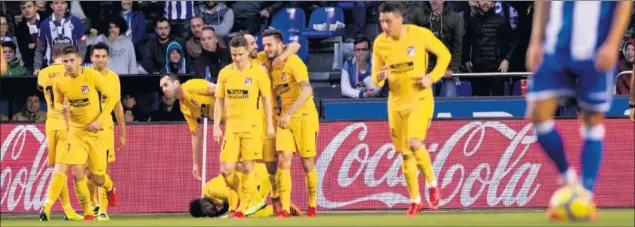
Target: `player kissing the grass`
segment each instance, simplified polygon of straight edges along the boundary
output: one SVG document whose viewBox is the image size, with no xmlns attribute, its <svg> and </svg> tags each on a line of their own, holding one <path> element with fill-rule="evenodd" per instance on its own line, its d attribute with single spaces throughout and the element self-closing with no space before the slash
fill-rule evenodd
<svg viewBox="0 0 635 227">
<path fill-rule="evenodd" d="M 411 201 L 407 215 L 414 216 L 422 209 L 419 185 L 417 167 L 421 170 L 426 180 L 429 194 L 428 204 L 433 211 L 437 209 L 440 193 L 433 171 L 430 156 L 423 144 L 433 116 L 434 108 L 434 100 L 431 86 L 443 76 L 448 67 L 452 55 L 445 46 L 430 30 L 412 25 L 403 25 L 404 5 L 400 2 L 384 2 L 379 6 L 380 16 L 380 22 L 383 32 L 375 39 L 373 48 L 372 81 L 379 87 L 383 87 L 387 80 L 389 84 L 388 107 L 388 114 L 391 138 L 397 152 L 401 152 L 403 159 L 402 167 Z M 437 62 L 433 70 L 427 75 L 427 56 L 429 52 L 437 56 Z"/>
<path fill-rule="evenodd" d="M 202 197 L 191 201 L 189 209 L 191 216 L 196 217 L 224 217 L 233 216 L 232 212 L 236 210 L 239 200 L 236 191 L 230 189 L 227 185 L 223 176 L 219 175 L 206 183 L 203 190 Z M 272 188 L 268 178 L 269 174 L 264 164 L 260 163 L 254 164 L 255 179 L 257 192 L 252 194 L 251 201 L 261 201 L 267 198 L 272 192 Z M 273 216 L 274 212 L 273 206 L 255 202 L 251 202 L 245 213 L 246 217 L 268 217 Z M 302 216 L 302 212 L 296 206 L 292 205 L 291 212 L 293 216 Z M 240 161 L 237 165 L 238 170 L 242 168 Z M 242 174 L 239 170 L 237 174 Z"/>
</svg>

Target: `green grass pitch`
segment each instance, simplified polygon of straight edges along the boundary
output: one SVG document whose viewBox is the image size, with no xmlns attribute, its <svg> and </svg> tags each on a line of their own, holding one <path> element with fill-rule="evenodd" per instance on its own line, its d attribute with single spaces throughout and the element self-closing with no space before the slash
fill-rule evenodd
<svg viewBox="0 0 635 227">
<path fill-rule="evenodd" d="M 53 214 L 53 221 L 47 222 L 39 222 L 36 213 L 32 216 L 10 217 L 3 215 L 0 226 L 27 226 L 31 227 L 38 226 L 635 226 L 635 211 L 631 209 L 621 209 L 619 210 L 602 210 L 599 214 L 600 221 L 596 223 L 584 223 L 576 222 L 554 223 L 547 221 L 543 211 L 514 211 L 496 212 L 492 211 L 482 212 L 454 211 L 430 212 L 423 212 L 415 217 L 406 217 L 403 212 L 395 213 L 378 212 L 372 213 L 368 212 L 358 213 L 335 213 L 321 214 L 317 217 L 312 218 L 304 217 L 297 217 L 286 219 L 264 218 L 248 218 L 240 220 L 226 219 L 194 219 L 184 214 L 138 215 L 133 216 L 127 215 L 112 215 L 109 222 L 80 222 L 62 221 L 60 215 Z"/>
</svg>

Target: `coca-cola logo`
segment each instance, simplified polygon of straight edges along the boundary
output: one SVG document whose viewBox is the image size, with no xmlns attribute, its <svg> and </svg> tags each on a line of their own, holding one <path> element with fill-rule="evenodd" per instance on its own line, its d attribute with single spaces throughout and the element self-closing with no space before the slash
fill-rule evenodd
<svg viewBox="0 0 635 227">
<path fill-rule="evenodd" d="M 48 158 L 45 154 L 46 146 L 46 137 L 38 128 L 33 125 L 18 125 L 3 139 L 0 152 L 0 160 L 2 163 L 2 174 L 0 178 L 0 188 L 2 188 L 0 204 L 6 204 L 6 209 L 1 212 L 12 212 L 23 200 L 24 210 L 39 210 L 42 206 L 46 198 L 45 194 L 53 169 L 47 166 Z M 39 142 L 38 147 L 27 143 L 32 143 L 35 141 Z M 23 166 L 15 169 L 11 166 Z M 20 164 L 13 164 L 15 162 Z"/>
<path fill-rule="evenodd" d="M 437 153 L 433 162 L 434 173 L 437 178 L 444 193 L 440 201 L 441 206 L 450 202 L 458 195 L 462 206 L 469 207 L 485 193 L 486 202 L 490 206 L 498 206 L 501 202 L 505 206 L 523 206 L 535 196 L 541 185 L 535 181 L 542 165 L 538 163 L 533 163 L 523 159 L 530 145 L 537 141 L 533 135 L 526 135 L 532 125 L 527 125 L 518 132 L 502 123 L 495 121 L 488 122 L 470 122 L 460 128 L 441 146 L 435 141 L 427 146 L 430 153 Z M 319 206 L 333 209 L 368 201 L 378 201 L 389 207 L 402 203 L 409 203 L 409 198 L 401 193 L 397 192 L 396 187 L 404 188 L 405 182 L 399 171 L 401 167 L 402 157 L 395 152 L 394 146 L 390 143 L 382 144 L 376 152 L 371 153 L 369 146 L 364 140 L 370 132 L 366 123 L 353 123 L 342 130 L 331 140 L 321 153 L 316 164 L 319 180 L 317 193 Z M 508 144 L 505 150 L 500 152 L 500 156 L 495 166 L 489 165 L 489 160 L 479 161 L 477 165 L 471 169 L 461 162 L 445 166 L 450 155 L 462 155 L 460 159 L 468 161 L 474 159 L 483 144 L 486 135 L 492 136 L 495 132 L 502 135 L 509 141 L 497 141 Z M 351 198 L 346 201 L 336 201 L 329 199 L 324 191 L 326 185 L 332 186 L 333 183 L 325 184 L 325 182 L 337 182 L 337 188 L 345 189 L 354 183 L 361 176 L 365 186 L 369 188 L 382 187 L 386 184 L 390 190 L 378 193 L 357 193 L 357 197 Z M 339 167 L 337 175 L 325 174 L 327 170 L 337 168 L 331 164 L 338 155 L 346 155 Z M 376 173 L 377 164 L 383 161 L 392 161 L 386 172 Z M 358 144 L 349 151 L 341 149 L 341 145 L 348 142 Z M 462 140 L 464 146 L 459 146 Z M 377 174 L 382 176 L 376 179 Z M 428 197 L 427 190 L 424 196 Z M 350 168 L 357 165 L 356 169 Z M 352 170 L 352 176 L 348 175 Z M 356 131 L 356 136 L 352 135 Z"/>
</svg>

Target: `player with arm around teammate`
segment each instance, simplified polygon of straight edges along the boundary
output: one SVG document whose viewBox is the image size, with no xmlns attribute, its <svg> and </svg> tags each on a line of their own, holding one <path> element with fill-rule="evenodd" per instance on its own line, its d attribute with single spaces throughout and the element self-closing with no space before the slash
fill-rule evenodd
<svg viewBox="0 0 635 227">
<path fill-rule="evenodd" d="M 609 110 L 613 96 L 613 79 L 616 74 L 615 66 L 618 56 L 619 45 L 630 18 L 632 5 L 631 1 L 610 2 L 606 1 L 585 2 L 573 1 L 536 1 L 530 44 L 527 50 L 526 67 L 535 74 L 529 78 L 527 98 L 528 103 L 527 116 L 533 124 L 537 140 L 549 158 L 554 162 L 561 177 L 561 184 L 568 186 L 574 186 L 580 184 L 586 189 L 585 198 L 593 202 L 593 193 L 601 161 L 605 131 L 603 123 L 604 113 Z M 576 95 L 580 109 L 579 119 L 583 122 L 580 131 L 584 140 L 580 160 L 582 178 L 578 182 L 577 175 L 566 159 L 562 140 L 554 125 L 553 117 L 558 106 L 559 97 Z M 598 219 L 594 213 L 590 219 Z M 550 219 L 557 218 L 549 214 Z"/>
<path fill-rule="evenodd" d="M 85 170 L 87 164 L 91 173 L 89 177 L 95 184 L 106 189 L 108 198 L 112 204 L 116 204 L 117 196 L 112 180 L 106 173 L 107 160 L 105 150 L 98 134 L 102 127 L 101 119 L 112 112 L 120 95 L 113 90 L 107 88 L 101 74 L 93 69 L 80 67 L 81 59 L 76 48 L 71 45 L 64 47 L 62 61 L 66 69 L 66 76 L 56 80 L 53 89 L 55 98 L 54 108 L 62 113 L 69 127 L 67 149 L 54 171 L 50 190 L 53 195 L 59 194 L 62 186 L 66 181 L 66 173 L 70 167 L 73 172 L 77 196 L 84 210 L 84 220 L 94 220 L 94 212 L 92 208 Z M 47 220 L 50 213 L 50 207 L 45 206 L 40 215 L 41 220 Z M 99 92 L 110 98 L 102 107 Z M 63 100 L 68 100 L 69 105 L 64 104 Z"/>
<path fill-rule="evenodd" d="M 191 133 L 192 155 L 193 157 L 192 172 L 195 179 L 201 180 L 199 164 L 199 156 L 202 138 L 202 134 L 198 124 L 197 119 L 203 117 L 213 118 L 213 109 L 215 101 L 215 95 L 216 85 L 203 79 L 191 79 L 181 84 L 177 75 L 173 74 L 164 74 L 160 80 L 160 86 L 165 96 L 169 98 L 175 98 L 179 100 L 181 112 L 183 114 Z"/>
<path fill-rule="evenodd" d="M 48 158 L 49 166 L 56 166 L 62 157 L 67 146 L 67 142 L 68 128 L 61 113 L 54 108 L 55 98 L 53 90 L 53 86 L 56 79 L 65 76 L 66 70 L 62 62 L 63 49 L 67 46 L 63 44 L 54 45 L 53 52 L 54 63 L 49 66 L 41 70 L 38 74 L 38 88 L 44 92 L 46 102 L 48 107 L 47 116 L 45 127 L 48 149 Z M 77 214 L 71 205 L 69 192 L 67 184 L 63 183 L 59 196 L 59 199 L 64 210 L 64 220 L 83 220 L 83 216 Z M 47 199 L 44 206 L 50 208 L 58 197 L 50 193 L 53 191 L 50 188 L 47 192 Z M 49 216 L 45 216 L 43 221 L 47 221 Z"/>
<path fill-rule="evenodd" d="M 403 25 L 403 19 L 404 5 L 400 2 L 385 2 L 379 7 L 380 15 L 380 22 L 383 32 L 375 39 L 373 49 L 372 82 L 379 87 L 384 87 L 386 80 L 390 84 L 388 99 L 388 114 L 391 137 L 396 150 L 402 154 L 403 160 L 402 167 L 411 201 L 407 214 L 409 216 L 415 216 L 422 208 L 417 175 L 417 167 L 421 170 L 426 180 L 429 196 L 428 202 L 430 209 L 437 210 L 440 193 L 432 167 L 430 156 L 423 144 L 433 116 L 434 108 L 434 100 L 431 85 L 443 77 L 451 58 L 450 52 L 445 46 L 430 30 L 412 25 Z M 429 52 L 437 56 L 437 63 L 432 71 L 426 75 L 428 65 L 426 60 Z"/>
<path fill-rule="evenodd" d="M 109 48 L 107 44 L 103 43 L 98 43 L 92 47 L 91 56 L 92 68 L 99 72 L 103 76 L 103 80 L 108 88 L 113 90 L 114 93 L 120 94 L 121 92 L 119 76 L 107 67 L 109 56 Z M 102 128 L 104 129 L 99 132 L 101 139 L 104 144 L 105 151 L 107 155 L 107 163 L 109 164 L 115 161 L 115 138 L 114 124 L 111 114 L 106 114 L 102 120 L 103 123 Z M 117 205 L 108 203 L 106 192 L 103 188 L 99 189 L 89 182 L 89 188 L 91 188 L 91 198 L 94 204 L 99 204 L 95 206 L 94 211 L 97 214 L 96 219 L 99 221 L 104 221 L 109 220 L 109 216 L 107 214 L 107 207 Z M 125 145 L 126 132 L 123 107 L 119 98 L 114 109 L 114 113 L 119 127 L 119 145 L 116 151 L 118 152 L 122 150 Z M 108 96 L 102 95 L 101 100 L 101 104 L 105 106 L 108 101 Z M 109 168 L 107 168 L 105 172 L 109 173 Z M 95 201 L 98 194 L 99 196 L 98 201 Z"/>
</svg>

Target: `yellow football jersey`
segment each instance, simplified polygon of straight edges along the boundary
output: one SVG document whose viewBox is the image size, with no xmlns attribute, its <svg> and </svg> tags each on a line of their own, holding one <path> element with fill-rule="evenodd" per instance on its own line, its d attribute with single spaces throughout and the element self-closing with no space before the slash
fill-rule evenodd
<svg viewBox="0 0 635 227">
<path fill-rule="evenodd" d="M 281 111 L 286 112 L 291 105 L 297 100 L 302 90 L 300 84 L 303 81 L 309 82 L 307 66 L 304 63 L 296 54 L 289 56 L 285 61 L 283 68 L 273 68 L 271 71 L 272 84 L 276 95 L 280 97 L 281 101 Z M 301 108 L 297 110 L 294 114 L 300 114 L 303 112 L 317 112 L 312 95 Z"/>
<path fill-rule="evenodd" d="M 62 115 L 59 111 L 54 108 L 56 95 L 54 95 L 53 88 L 55 80 L 61 77 L 65 77 L 66 70 L 63 64 L 53 64 L 41 70 L 38 74 L 38 84 L 42 89 L 45 95 L 45 100 L 48 107 L 47 110 L 47 117 L 46 124 L 47 130 L 65 130 L 66 128 L 64 120 Z"/>
<path fill-rule="evenodd" d="M 180 102 L 180 108 L 188 125 L 191 132 L 197 131 L 198 127 L 197 119 L 201 117 L 208 117 L 209 119 L 213 119 L 213 109 L 216 98 L 208 93 L 209 82 L 203 79 L 190 79 L 181 85 L 183 96 Z"/>
<path fill-rule="evenodd" d="M 262 123 L 260 118 L 254 118 L 253 113 L 257 113 L 263 109 L 261 97 L 271 97 L 271 86 L 266 72 L 259 66 L 255 65 L 251 65 L 251 67 L 239 72 L 234 69 L 234 64 L 230 64 L 220 71 L 218 81 L 216 93 L 216 97 L 225 98 L 226 123 L 226 127 L 239 132 L 241 131 L 248 132 L 252 131 Z"/>
<path fill-rule="evenodd" d="M 257 57 L 252 59 L 251 63 L 253 64 L 251 65 L 257 65 L 261 66 L 261 68 L 267 72 L 267 78 L 270 82 L 271 84 L 271 77 L 270 72 L 271 66 L 271 62 L 264 51 L 262 51 L 257 54 Z M 279 106 L 276 99 L 274 94 L 273 93 L 273 89 L 271 89 L 272 91 L 271 98 L 271 105 L 273 109 L 273 112 L 274 116 L 279 114 L 280 111 Z M 266 116 L 265 115 L 264 108 L 260 110 L 263 117 L 263 120 Z M 260 101 L 264 103 L 264 99 Z"/>
<path fill-rule="evenodd" d="M 441 66 L 445 64 L 445 67 L 436 67 L 429 75 L 433 81 L 439 80 L 443 75 L 447 69 L 451 56 L 444 44 L 431 33 L 428 29 L 419 27 L 414 25 L 406 25 L 407 33 L 397 41 L 382 32 L 375 40 L 373 46 L 372 81 L 377 85 L 383 86 L 386 81 L 378 81 L 377 76 L 382 67 L 388 66 L 388 75 L 389 91 L 388 104 L 389 108 L 396 110 L 404 110 L 412 108 L 423 102 L 418 101 L 428 98 L 433 99 L 432 89 L 420 89 L 416 84 L 416 78 L 422 76 L 426 75 L 428 63 L 428 53 L 431 52 L 437 55 L 437 65 Z"/>
<path fill-rule="evenodd" d="M 98 72 L 89 68 L 81 67 L 76 78 L 69 76 L 61 77 L 54 82 L 54 96 L 58 97 L 55 102 L 55 108 L 60 111 L 63 104 L 62 99 L 68 99 L 70 106 L 70 130 L 85 131 L 88 125 L 92 122 L 98 119 L 105 119 L 104 115 L 110 115 L 116 103 L 120 98 L 120 94 L 115 92 L 113 89 L 109 89 L 103 80 L 103 76 Z M 110 98 L 105 105 L 101 105 L 100 100 L 100 93 Z"/>
<path fill-rule="evenodd" d="M 113 89 L 115 93 L 119 94 L 119 98 L 120 97 L 121 93 L 121 86 L 119 76 L 113 71 L 109 69 L 104 69 L 104 72 L 100 74 L 103 75 L 103 81 L 109 89 Z M 114 124 L 113 118 L 111 114 L 107 114 L 109 115 L 104 115 L 104 118 L 102 122 L 106 126 L 113 126 Z M 102 94 L 101 99 L 101 104 L 104 105 L 108 102 L 108 97 Z M 119 99 L 115 100 L 119 101 Z"/>
</svg>

